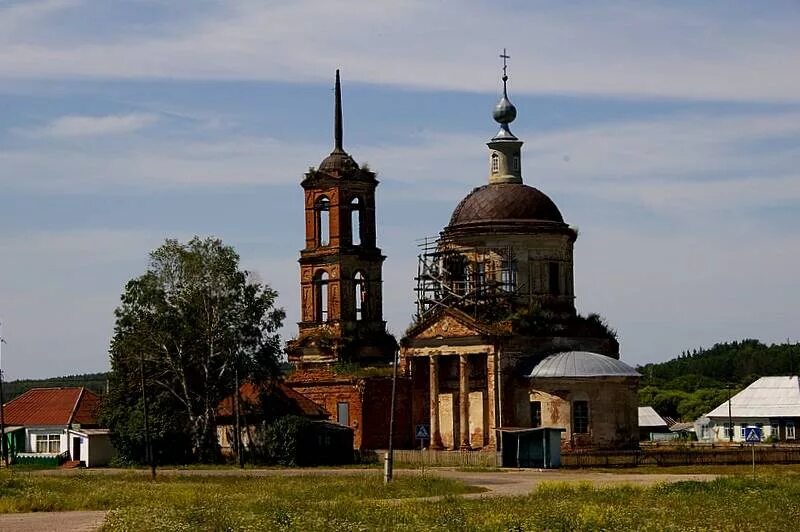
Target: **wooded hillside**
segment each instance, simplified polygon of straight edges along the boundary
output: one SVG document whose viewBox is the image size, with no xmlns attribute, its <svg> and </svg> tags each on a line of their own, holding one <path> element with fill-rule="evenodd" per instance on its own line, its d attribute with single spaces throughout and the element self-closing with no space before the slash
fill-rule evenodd
<svg viewBox="0 0 800 532">
<path fill-rule="evenodd" d="M 93 391 L 101 394 L 106 392 L 107 373 L 103 372 L 101 373 L 96 373 L 73 375 L 40 379 L 22 379 L 3 383 L 4 398 L 6 402 L 20 395 L 31 388 L 42 387 L 68 387 L 83 386 Z"/>
<path fill-rule="evenodd" d="M 692 421 L 711 410 L 727 399 L 729 386 L 731 394 L 735 394 L 762 376 L 772 376 L 797 374 L 800 361 L 800 343 L 773 344 L 768 346 L 753 338 L 735 342 L 719 343 L 708 349 L 703 348 L 686 351 L 676 358 L 662 363 L 651 363 L 636 368 L 643 376 L 639 394 L 640 406 L 652 406 L 663 416 L 670 416 L 677 420 Z"/>
</svg>

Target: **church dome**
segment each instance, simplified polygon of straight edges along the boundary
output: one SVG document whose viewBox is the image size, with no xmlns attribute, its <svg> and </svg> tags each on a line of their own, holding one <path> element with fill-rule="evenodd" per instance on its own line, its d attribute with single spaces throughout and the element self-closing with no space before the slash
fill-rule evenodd
<svg viewBox="0 0 800 532">
<path fill-rule="evenodd" d="M 336 149 L 319 164 L 318 170 L 329 175 L 340 176 L 351 171 L 358 170 L 359 166 L 351 156 L 342 150 Z"/>
<path fill-rule="evenodd" d="M 584 351 L 570 351 L 552 355 L 546 358 L 534 367 L 529 377 L 534 378 L 570 378 L 593 377 L 637 377 L 641 376 L 635 369 L 621 361 L 596 353 Z"/>
<path fill-rule="evenodd" d="M 536 221 L 563 224 L 563 218 L 557 206 L 548 196 L 536 188 L 520 183 L 495 183 L 476 188 L 458 204 L 451 217 L 450 226 L 483 222 Z"/>
</svg>

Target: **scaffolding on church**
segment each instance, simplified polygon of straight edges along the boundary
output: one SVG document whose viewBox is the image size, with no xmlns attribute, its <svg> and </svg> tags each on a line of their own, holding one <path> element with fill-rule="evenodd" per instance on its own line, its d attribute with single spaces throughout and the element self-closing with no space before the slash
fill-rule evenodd
<svg viewBox="0 0 800 532">
<path fill-rule="evenodd" d="M 512 247 L 469 247 L 455 244 L 447 239 L 427 237 L 419 241 L 418 270 L 416 278 L 417 320 L 421 320 L 437 308 L 454 308 L 462 311 L 477 319 L 494 319 L 507 314 L 512 307 L 513 300 L 519 293 Z"/>
</svg>

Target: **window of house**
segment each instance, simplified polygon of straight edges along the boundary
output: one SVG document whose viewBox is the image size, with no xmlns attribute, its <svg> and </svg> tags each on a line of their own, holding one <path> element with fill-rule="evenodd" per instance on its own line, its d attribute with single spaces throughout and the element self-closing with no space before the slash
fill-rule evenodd
<svg viewBox="0 0 800 532">
<path fill-rule="evenodd" d="M 328 307 L 329 303 L 328 288 L 329 277 L 327 271 L 321 270 L 315 275 L 315 321 L 320 322 L 328 322 Z"/>
<path fill-rule="evenodd" d="M 324 196 L 319 198 L 315 206 L 316 227 L 317 245 L 321 246 L 325 246 L 329 245 L 330 239 L 330 200 Z"/>
<path fill-rule="evenodd" d="M 772 424 L 770 428 L 770 436 L 775 438 L 776 439 L 780 439 L 779 430 L 779 425 L 775 424 Z"/>
<path fill-rule="evenodd" d="M 361 236 L 362 206 L 359 198 L 353 198 L 350 203 L 351 233 L 351 243 L 355 246 L 361 244 Z"/>
<path fill-rule="evenodd" d="M 48 453 L 57 454 L 60 452 L 61 438 L 59 434 L 38 434 L 36 437 L 36 453 Z"/>
<path fill-rule="evenodd" d="M 519 171 L 520 167 L 520 157 L 518 156 L 514 156 L 513 159 L 513 170 L 515 171 Z"/>
<path fill-rule="evenodd" d="M 795 423 L 793 422 L 786 422 L 785 427 L 786 439 L 796 439 L 795 428 Z"/>
<path fill-rule="evenodd" d="M 548 265 L 548 273 L 549 293 L 552 295 L 557 295 L 560 293 L 559 270 L 559 264 L 556 262 L 549 262 Z"/>
<path fill-rule="evenodd" d="M 732 429 L 730 424 L 728 423 L 724 423 L 723 426 L 723 438 L 727 440 L 731 438 L 732 434 Z"/>
<path fill-rule="evenodd" d="M 354 294 L 355 316 L 357 321 L 363 320 L 365 317 L 365 305 L 366 295 L 364 274 L 359 270 L 354 276 Z"/>
<path fill-rule="evenodd" d="M 588 401 L 573 401 L 573 433 L 589 433 L 589 412 Z"/>
<path fill-rule="evenodd" d="M 491 156 L 491 174 L 495 174 L 499 172 L 499 156 L 495 153 L 494 152 Z"/>
<path fill-rule="evenodd" d="M 531 427 L 537 427 L 541 426 L 542 420 L 541 414 L 542 414 L 540 401 L 530 401 L 530 417 Z"/>
<path fill-rule="evenodd" d="M 337 405 L 337 421 L 340 425 L 349 426 L 349 403 L 345 402 L 338 402 Z"/>
<path fill-rule="evenodd" d="M 745 438 L 745 434 L 746 428 L 750 425 L 742 424 L 740 426 L 740 436 L 743 441 Z"/>
</svg>

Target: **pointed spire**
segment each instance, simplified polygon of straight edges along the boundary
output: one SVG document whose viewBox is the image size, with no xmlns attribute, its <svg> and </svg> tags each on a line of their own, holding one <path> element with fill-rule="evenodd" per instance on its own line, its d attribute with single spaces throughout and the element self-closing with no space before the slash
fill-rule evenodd
<svg viewBox="0 0 800 532">
<path fill-rule="evenodd" d="M 335 125 L 334 123 L 335 144 L 334 151 L 343 151 L 343 136 L 342 113 L 342 102 L 341 93 L 340 74 L 339 69 L 336 70 L 335 91 Z"/>
<path fill-rule="evenodd" d="M 335 92 L 334 135 L 334 150 L 320 163 L 319 170 L 328 174 L 340 177 L 345 173 L 359 169 L 358 165 L 349 154 L 344 151 L 343 147 L 342 98 L 341 93 L 340 70 L 336 69 Z"/>
</svg>

